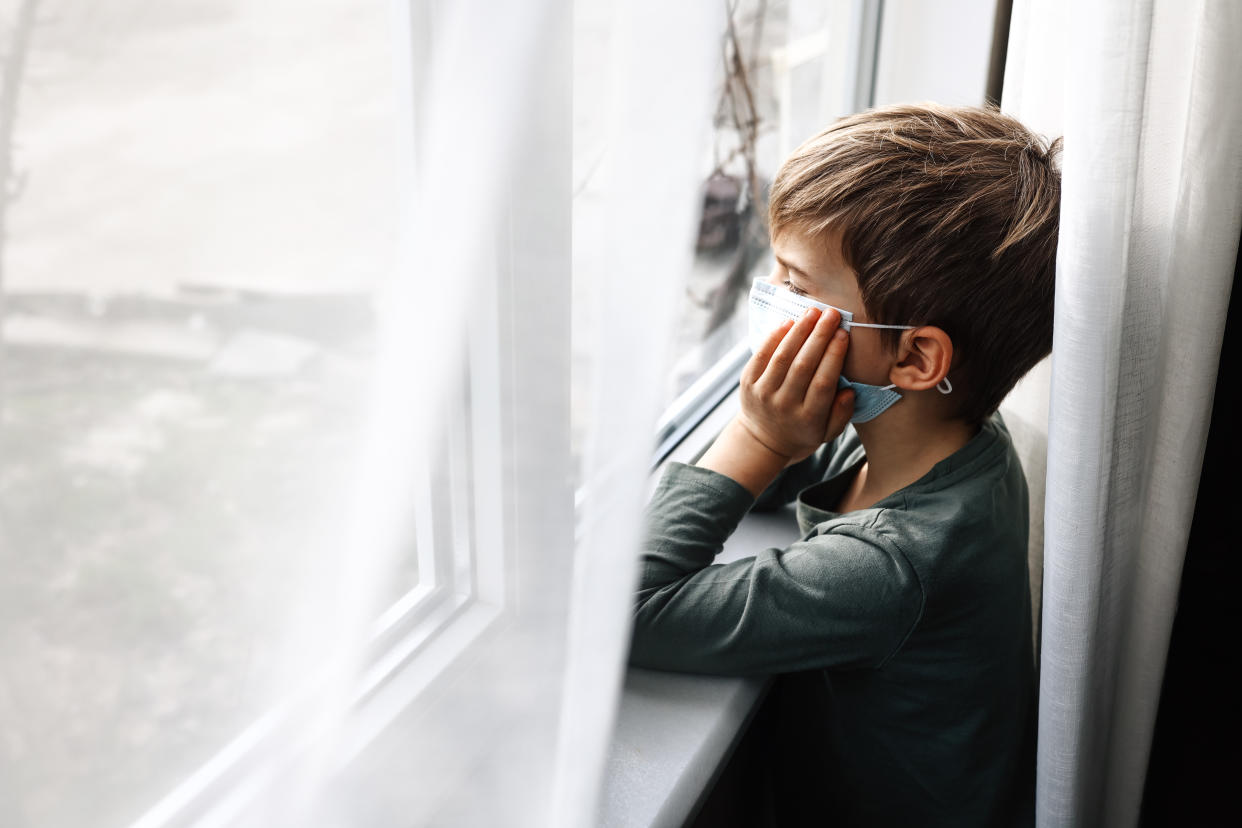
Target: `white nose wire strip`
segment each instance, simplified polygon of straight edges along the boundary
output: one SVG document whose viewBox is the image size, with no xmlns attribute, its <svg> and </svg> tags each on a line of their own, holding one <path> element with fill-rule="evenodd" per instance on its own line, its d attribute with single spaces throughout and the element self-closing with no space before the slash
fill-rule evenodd
<svg viewBox="0 0 1242 828">
<path fill-rule="evenodd" d="M 834 309 L 841 315 L 840 327 L 848 332 L 854 327 L 866 328 L 906 330 L 918 327 L 909 325 L 895 325 L 852 322 L 853 313 L 792 292 L 786 289 L 780 288 L 762 279 L 757 279 L 752 284 L 751 301 L 761 306 L 775 310 L 794 320 L 800 313 L 810 307 L 815 307 L 821 310 Z"/>
</svg>

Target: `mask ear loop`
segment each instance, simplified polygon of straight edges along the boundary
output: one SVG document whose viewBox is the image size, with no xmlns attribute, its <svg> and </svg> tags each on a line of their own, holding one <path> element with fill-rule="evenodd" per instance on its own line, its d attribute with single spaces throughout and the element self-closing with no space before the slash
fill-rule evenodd
<svg viewBox="0 0 1242 828">
<path fill-rule="evenodd" d="M 849 321 L 844 321 L 840 324 L 847 329 L 855 327 L 877 329 L 912 330 L 917 326 L 905 325 L 899 325 L 864 323 Z"/>
<path fill-rule="evenodd" d="M 909 330 L 914 330 L 917 326 L 907 325 L 898 325 L 867 323 L 860 323 L 846 320 L 842 320 L 841 327 L 848 331 L 854 327 L 878 329 Z M 952 392 L 953 388 L 952 384 L 946 375 L 936 387 L 939 392 L 946 395 Z M 896 387 L 895 383 L 882 388 L 881 390 L 889 390 Z"/>
</svg>

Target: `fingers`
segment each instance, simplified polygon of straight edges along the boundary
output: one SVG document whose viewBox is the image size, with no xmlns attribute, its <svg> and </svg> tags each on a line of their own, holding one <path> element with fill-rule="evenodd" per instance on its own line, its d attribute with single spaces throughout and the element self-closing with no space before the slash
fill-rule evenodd
<svg viewBox="0 0 1242 828">
<path fill-rule="evenodd" d="M 837 393 L 836 386 L 848 345 L 848 335 L 839 329 L 840 314 L 834 309 L 813 308 L 795 322 L 787 322 L 769 334 L 743 370 L 741 386 L 741 417 L 746 420 L 748 430 L 765 446 L 782 456 L 802 459 L 827 439 L 835 438 L 844 428 L 852 413 L 852 392 Z"/>
<path fill-rule="evenodd" d="M 844 389 L 837 394 L 833 404 L 824 436 L 822 442 L 830 442 L 840 435 L 848 424 L 854 410 L 854 392 L 850 389 Z"/>
<path fill-rule="evenodd" d="M 836 376 L 840 371 L 840 361 L 844 358 L 845 345 L 839 346 L 835 371 L 828 377 L 824 363 L 832 358 L 830 351 L 839 328 L 840 316 L 836 310 L 828 309 L 822 313 L 793 360 L 784 382 L 786 391 L 793 399 L 814 404 L 820 400 L 831 399 L 836 389 Z M 828 378 L 829 383 L 820 382 L 813 390 L 811 385 L 822 375 Z M 809 392 L 815 392 L 814 400 Z M 843 330 L 840 335 L 845 338 Z"/>
<path fill-rule="evenodd" d="M 786 332 L 755 384 L 773 394 L 779 389 L 790 396 L 796 396 L 799 400 L 805 391 L 808 371 L 813 372 L 815 363 L 810 361 L 809 355 L 798 367 L 794 385 L 786 385 L 786 379 L 800 355 L 804 345 L 816 330 L 823 315 L 818 308 L 811 308 Z M 828 310 L 831 320 L 839 320 L 839 315 L 834 311 Z M 801 380 L 801 387 L 794 387 Z M 821 349 L 816 358 L 823 354 Z"/>
<path fill-rule="evenodd" d="M 753 384 L 762 376 L 768 365 L 773 354 L 777 349 L 786 333 L 790 330 L 794 323 L 791 319 L 777 327 L 767 335 L 761 347 L 752 356 L 744 368 L 741 378 L 744 384 Z"/>
<path fill-rule="evenodd" d="M 839 327 L 827 332 L 825 348 L 816 364 L 813 376 L 809 379 L 806 394 L 807 398 L 829 399 L 836 393 L 838 378 L 841 373 L 849 342 L 848 334 Z"/>
</svg>

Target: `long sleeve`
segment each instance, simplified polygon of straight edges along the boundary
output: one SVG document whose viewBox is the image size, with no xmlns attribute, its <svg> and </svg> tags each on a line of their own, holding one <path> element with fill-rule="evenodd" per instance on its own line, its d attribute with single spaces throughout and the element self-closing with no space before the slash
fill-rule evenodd
<svg viewBox="0 0 1242 828">
<path fill-rule="evenodd" d="M 817 451 L 803 460 L 782 470 L 778 476 L 755 501 L 753 508 L 759 511 L 764 511 L 777 509 L 795 500 L 803 489 L 822 480 L 841 441 L 839 437 L 837 440 L 820 447 Z"/>
<path fill-rule="evenodd" d="M 883 511 L 860 513 L 858 522 L 837 521 L 831 534 L 817 534 L 783 549 L 765 549 L 752 557 L 725 565 L 711 563 L 753 502 L 748 492 L 729 478 L 705 469 L 671 463 L 648 508 L 631 662 L 638 666 L 716 674 L 758 674 L 828 667 L 879 666 L 899 647 L 923 609 L 919 581 L 900 549 L 884 540 L 873 525 Z"/>
</svg>

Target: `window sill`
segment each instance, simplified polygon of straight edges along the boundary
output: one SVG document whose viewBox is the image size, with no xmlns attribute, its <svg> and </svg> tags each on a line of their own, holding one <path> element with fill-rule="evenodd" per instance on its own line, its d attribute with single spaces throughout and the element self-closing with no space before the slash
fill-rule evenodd
<svg viewBox="0 0 1242 828">
<path fill-rule="evenodd" d="M 599 824 L 608 828 L 623 826 L 682 826 L 697 812 L 727 761 L 768 688 L 769 677 L 730 678 L 668 673 L 631 668 L 627 672 L 606 769 Z M 763 548 L 785 545 L 797 538 L 797 526 L 792 506 L 775 512 L 748 514 L 716 560 L 723 563 L 750 555 Z"/>
<path fill-rule="evenodd" d="M 683 826 L 708 793 L 719 770 L 723 768 L 767 688 L 768 678 L 727 678 L 687 675 L 632 669 L 627 674 L 606 772 L 599 825 L 614 828 L 621 826 Z"/>
</svg>

